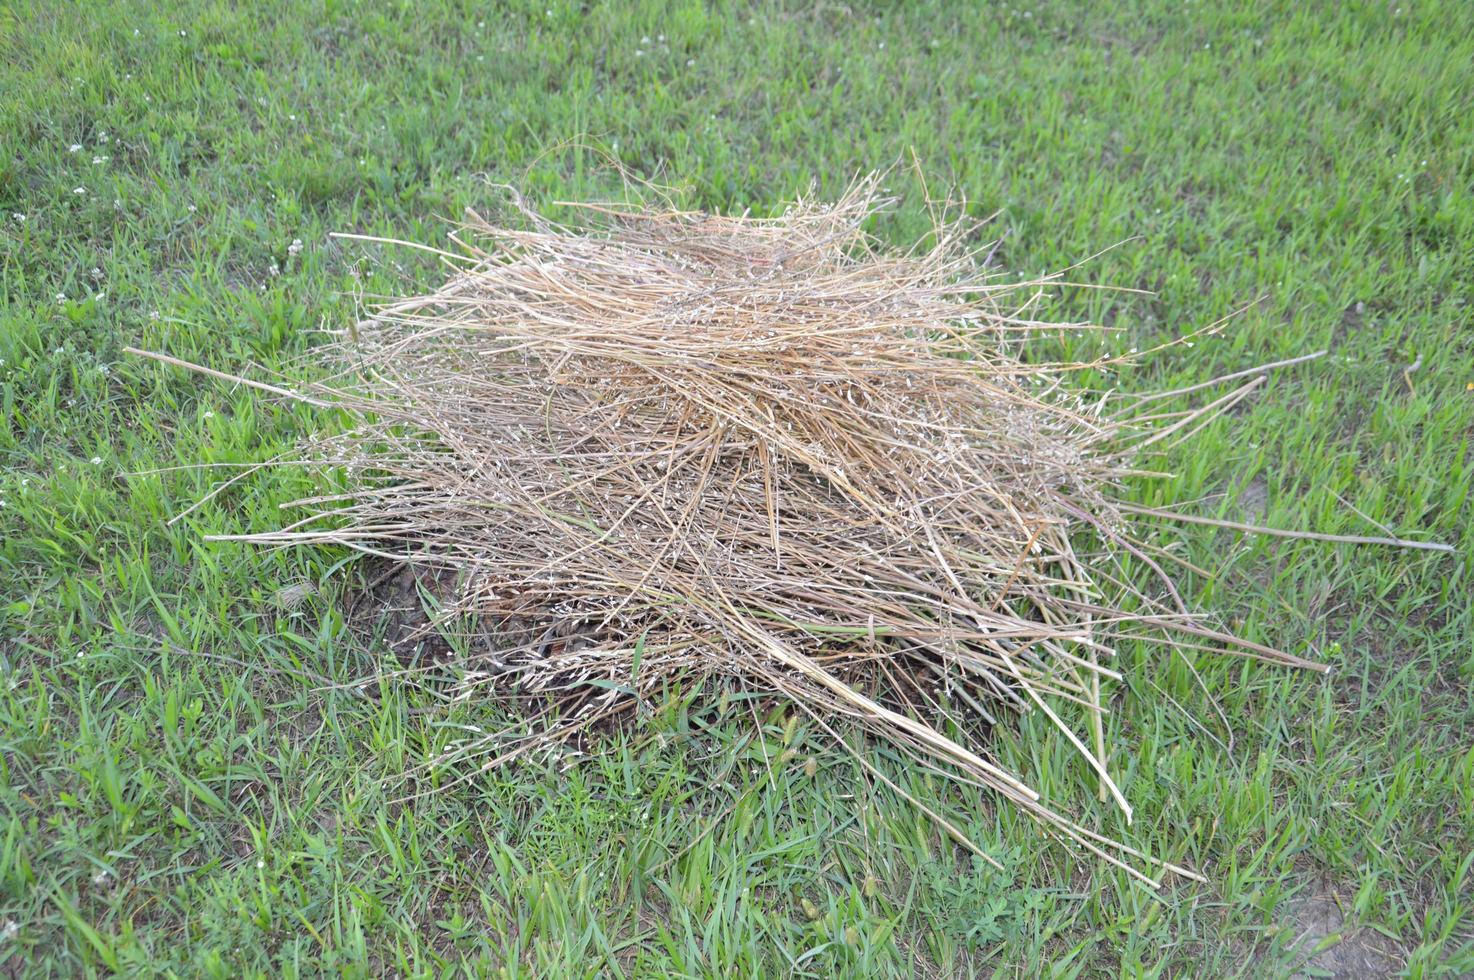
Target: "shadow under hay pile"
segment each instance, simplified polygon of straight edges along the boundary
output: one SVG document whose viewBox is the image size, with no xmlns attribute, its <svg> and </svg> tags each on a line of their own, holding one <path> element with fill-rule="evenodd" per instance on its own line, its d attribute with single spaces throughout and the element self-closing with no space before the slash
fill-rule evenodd
<svg viewBox="0 0 1474 980">
<path fill-rule="evenodd" d="M 605 717 L 678 676 L 732 675 L 751 688 L 783 694 L 827 728 L 847 718 L 920 760 L 988 787 L 1065 837 L 1144 878 L 1138 864 L 1177 870 L 1078 826 L 973 745 L 946 736 L 945 712 L 1043 711 L 1129 817 L 1130 806 L 1112 778 L 1100 705 L 1122 637 L 1203 644 L 1302 667 L 1309 662 L 1219 633 L 1184 606 L 1149 546 L 1136 540 L 1109 492 L 1156 443 L 1183 436 L 1263 378 L 1199 409 L 1163 413 L 1156 402 L 1106 399 L 1071 387 L 1071 376 L 1090 365 L 1025 363 L 1019 348 L 1035 331 L 1088 328 L 1026 319 L 1041 282 L 1001 283 L 984 275 L 972 225 L 941 220 L 926 244 L 903 254 L 881 248 L 861 227 L 885 202 L 869 178 L 832 205 L 797 202 L 777 219 L 729 218 L 648 206 L 578 205 L 579 223 L 565 227 L 525 209 L 518 228 L 496 227 L 472 214 L 444 259 L 455 271 L 435 293 L 383 305 L 329 351 L 337 373 L 291 395 L 348 412 L 353 429 L 311 442 L 307 455 L 342 491 L 301 503 L 307 514 L 283 529 L 243 537 L 259 544 L 338 544 L 414 566 L 444 582 L 441 621 L 492 638 L 466 675 L 477 692 L 563 692 L 548 738 Z M 1154 570 L 1154 584 L 1134 590 L 1124 558 Z"/>
</svg>

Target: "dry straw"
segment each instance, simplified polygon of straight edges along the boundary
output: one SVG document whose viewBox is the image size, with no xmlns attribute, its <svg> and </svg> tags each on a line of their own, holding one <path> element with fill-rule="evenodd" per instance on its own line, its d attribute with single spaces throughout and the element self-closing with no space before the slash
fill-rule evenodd
<svg viewBox="0 0 1474 980">
<path fill-rule="evenodd" d="M 1102 692 L 1123 637 L 1218 649 L 1316 670 L 1319 665 L 1218 631 L 1184 605 L 1159 562 L 1166 553 L 1143 542 L 1110 494 L 1155 446 L 1184 437 L 1262 382 L 1262 372 L 1200 408 L 1161 412 L 1157 398 L 1111 402 L 1070 385 L 1075 371 L 1114 364 L 1028 363 L 1019 348 L 1036 332 L 1093 328 L 1028 320 L 1031 301 L 1049 280 L 1004 283 L 984 275 L 974 224 L 940 217 L 925 244 L 899 255 L 867 236 L 865 222 L 889 203 L 873 176 L 830 205 L 798 201 L 777 218 L 723 217 L 648 204 L 572 205 L 573 223 L 559 224 L 522 206 L 516 228 L 469 216 L 441 256 L 452 274 L 433 294 L 385 303 L 325 351 L 337 373 L 295 390 L 249 381 L 270 392 L 346 411 L 351 429 L 311 441 L 306 456 L 339 491 L 296 503 L 303 515 L 286 527 L 236 538 L 264 545 L 339 545 L 417 566 L 441 583 L 439 625 L 479 635 L 463 671 L 465 692 L 541 693 L 546 712 L 535 736 L 462 742 L 436 766 L 482 757 L 493 765 L 618 711 L 679 677 L 731 675 L 749 688 L 783 694 L 827 728 L 846 718 L 926 764 L 990 789 L 1062 836 L 1147 881 L 1174 868 L 1093 832 L 1049 806 L 1019 777 L 944 722 L 958 712 L 992 720 L 1001 708 L 1043 712 L 1129 819 L 1132 810 L 1109 765 Z M 1127 565 L 1148 569 L 1152 582 L 1135 589 Z M 927 811 L 956 838 L 972 845 L 944 816 Z"/>
</svg>

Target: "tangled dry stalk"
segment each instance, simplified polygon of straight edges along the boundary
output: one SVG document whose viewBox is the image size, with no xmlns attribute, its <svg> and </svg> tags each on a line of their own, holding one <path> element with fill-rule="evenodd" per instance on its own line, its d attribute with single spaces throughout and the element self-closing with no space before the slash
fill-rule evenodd
<svg viewBox="0 0 1474 980">
<path fill-rule="evenodd" d="M 382 305 L 327 352 L 340 372 L 294 391 L 256 386 L 347 412 L 353 428 L 312 442 L 307 455 L 341 490 L 297 503 L 307 513 L 286 527 L 239 538 L 266 545 L 336 544 L 432 570 L 445 582 L 439 624 L 491 638 L 464 664 L 467 689 L 584 693 L 555 712 L 537 737 L 554 737 L 623 707 L 679 676 L 733 675 L 751 687 L 783 694 L 827 728 L 844 716 L 928 764 L 993 790 L 1061 836 L 1144 879 L 1143 865 L 1193 875 L 1095 833 L 1047 805 L 1021 778 L 946 732 L 949 712 L 992 719 L 1000 706 L 1046 714 L 1129 819 L 1131 806 L 1110 773 L 1101 688 L 1120 676 L 1109 664 L 1123 637 L 1221 649 L 1303 668 L 1319 665 L 1219 632 L 1188 608 L 1111 493 L 1155 445 L 1184 437 L 1264 380 L 1261 373 L 1202 407 L 1160 412 L 1160 396 L 1112 400 L 1071 387 L 1071 374 L 1094 364 L 1025 363 L 1019 348 L 1035 331 L 1092 328 L 1027 320 L 1031 300 L 1046 281 L 1002 283 L 984 274 L 973 224 L 940 218 L 927 244 L 902 255 L 881 248 L 862 227 L 886 202 L 875 177 L 859 181 L 833 206 L 798 201 L 777 219 L 718 217 L 659 206 L 577 205 L 574 225 L 558 224 L 523 207 L 521 228 L 500 227 L 471 214 L 442 258 L 454 271 L 435 293 Z M 462 743 L 457 759 L 478 751 L 503 762 L 537 740 Z M 1148 569 L 1154 584 L 1136 589 L 1126 565 Z"/>
</svg>

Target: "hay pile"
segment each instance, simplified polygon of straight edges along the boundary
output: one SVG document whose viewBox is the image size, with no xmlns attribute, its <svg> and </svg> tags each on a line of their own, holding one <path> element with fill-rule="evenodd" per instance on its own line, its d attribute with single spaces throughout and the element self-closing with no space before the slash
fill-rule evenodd
<svg viewBox="0 0 1474 980">
<path fill-rule="evenodd" d="M 972 225 L 940 219 L 926 245 L 901 255 L 881 248 L 862 228 L 886 202 L 872 177 L 831 205 L 797 202 L 777 219 L 719 217 L 656 206 L 577 206 L 571 227 L 524 209 L 517 229 L 470 216 L 443 257 L 453 273 L 435 293 L 382 305 L 328 352 L 343 370 L 292 395 L 349 412 L 352 430 L 311 443 L 308 458 L 341 481 L 342 492 L 300 502 L 307 514 L 280 530 L 246 536 L 263 544 L 339 544 L 431 570 L 445 582 L 440 620 L 488 639 L 464 676 L 477 691 L 570 692 L 546 736 L 618 710 L 679 676 L 730 674 L 751 688 L 784 694 L 826 727 L 846 717 L 931 765 L 988 787 L 1063 836 L 1123 867 L 1148 859 L 1059 815 L 1019 778 L 945 733 L 949 713 L 993 719 L 1001 707 L 1046 713 L 1129 818 L 1131 807 L 1111 777 L 1101 707 L 1114 647 L 1125 634 L 1224 647 L 1289 664 L 1305 661 L 1217 633 L 1181 605 L 1152 548 L 1135 540 L 1110 491 L 1153 443 L 1178 437 L 1262 378 L 1201 409 L 1169 413 L 1122 401 L 1119 412 L 1067 383 L 1085 365 L 1025 363 L 1019 348 L 1034 332 L 1079 327 L 1025 319 L 1041 282 L 1001 283 L 984 276 Z M 1121 565 L 1127 556 L 1159 577 L 1138 591 Z M 479 748 L 502 760 L 518 750 L 487 742 Z"/>
</svg>

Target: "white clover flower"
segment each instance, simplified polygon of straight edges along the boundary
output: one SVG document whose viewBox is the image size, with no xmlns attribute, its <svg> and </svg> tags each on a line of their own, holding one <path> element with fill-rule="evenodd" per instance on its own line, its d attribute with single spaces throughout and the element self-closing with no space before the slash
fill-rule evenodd
<svg viewBox="0 0 1474 980">
<path fill-rule="evenodd" d="M 66 298 L 65 294 L 58 292 L 55 297 L 58 302 L 65 302 Z"/>
<path fill-rule="evenodd" d="M 104 163 L 109 159 L 106 155 L 96 155 L 92 157 L 92 162 L 94 165 Z"/>
<path fill-rule="evenodd" d="M 103 461 L 100 456 L 93 456 L 90 461 L 94 465 L 101 465 Z"/>
<path fill-rule="evenodd" d="M 187 209 L 189 213 L 193 213 L 197 212 L 197 208 L 194 204 L 190 204 Z"/>
<path fill-rule="evenodd" d="M 81 144 L 72 144 L 69 148 L 69 153 L 76 153 L 82 150 L 83 148 Z"/>
<path fill-rule="evenodd" d="M 24 222 L 27 217 L 24 213 L 18 212 L 13 212 L 12 215 L 13 219 L 18 222 Z"/>
<path fill-rule="evenodd" d="M 303 242 L 299 239 L 294 239 L 288 248 L 289 255 L 296 255 L 302 252 L 304 247 Z"/>
<path fill-rule="evenodd" d="M 85 187 L 79 186 L 73 189 L 73 193 L 77 195 L 84 195 L 87 193 Z"/>
<path fill-rule="evenodd" d="M 208 410 L 203 413 L 203 418 L 207 420 L 213 418 L 215 413 L 210 410 Z"/>
<path fill-rule="evenodd" d="M 160 320 L 160 314 L 158 310 L 152 310 L 149 314 L 149 319 L 155 321 Z"/>
<path fill-rule="evenodd" d="M 686 67 L 690 68 L 695 66 L 696 62 L 694 58 L 689 58 L 686 62 Z"/>
</svg>

